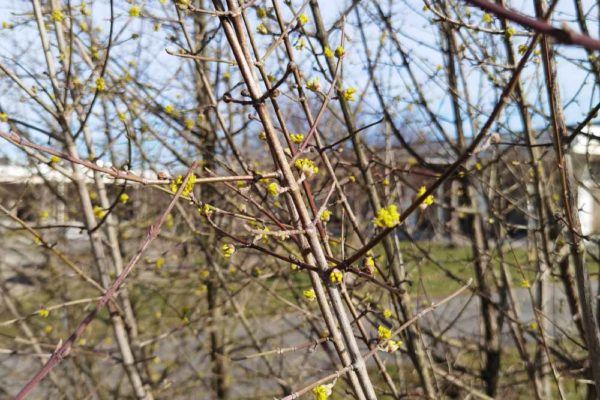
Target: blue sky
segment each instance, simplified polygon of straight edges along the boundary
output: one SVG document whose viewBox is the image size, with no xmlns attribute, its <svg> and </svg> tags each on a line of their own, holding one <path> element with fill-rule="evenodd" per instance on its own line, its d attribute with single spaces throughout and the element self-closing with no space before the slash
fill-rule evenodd
<svg viewBox="0 0 600 400">
<path fill-rule="evenodd" d="M 167 54 L 164 48 L 177 49 L 167 39 L 172 32 L 165 23 L 159 32 L 153 32 L 151 15 L 159 18 L 173 17 L 172 8 L 166 8 L 154 0 L 144 4 L 143 11 L 146 18 L 131 20 L 127 12 L 131 4 L 124 1 L 115 1 L 116 26 L 115 30 L 118 34 L 110 67 L 117 70 L 124 67 L 144 81 L 158 85 L 161 89 L 156 92 L 156 99 L 161 105 L 174 104 L 185 107 L 189 85 L 183 77 L 190 71 L 190 63 Z M 395 2 L 393 19 L 394 27 L 400 32 L 404 47 L 409 52 L 419 79 L 423 84 L 435 112 L 448 119 L 447 126 L 452 127 L 448 95 L 442 77 L 435 74 L 437 66 L 442 64 L 441 54 L 430 47 L 437 47 L 438 27 L 430 22 L 431 12 L 423 12 L 422 1 L 407 0 Z M 558 46 L 558 80 L 565 106 L 564 111 L 569 125 L 580 121 L 592 105 L 599 100 L 591 78 L 573 60 L 586 60 L 586 53 L 579 49 Z M 399 125 L 404 123 L 409 129 L 422 130 L 427 134 L 428 121 L 421 121 L 421 115 L 409 104 L 412 97 L 409 87 L 404 86 L 405 73 L 399 66 L 399 59 L 392 46 L 385 45 L 386 56 L 378 66 L 378 73 Z M 0 30 L 0 59 L 2 63 L 16 67 L 13 60 L 18 59 L 21 66 L 41 76 L 46 68 L 40 50 L 40 42 L 35 25 L 31 22 L 23 26 Z M 369 85 L 369 79 L 365 69 L 366 62 L 359 35 L 354 23 L 354 14 L 350 13 L 346 27 L 347 51 L 344 68 L 344 85 L 369 90 L 361 110 L 361 124 L 377 119 L 381 111 Z M 0 87 L 4 94 L 0 99 L 0 106 L 10 114 L 46 127 L 52 123 L 39 115 L 37 108 L 2 77 Z M 496 92 L 484 81 L 479 68 L 465 65 L 470 93 L 482 107 L 480 119 L 484 119 L 496 100 Z M 27 2 L 1 2 L 0 13 L 6 22 L 15 23 L 30 19 L 31 4 Z M 532 64 L 522 75 L 532 103 L 544 98 L 545 92 L 539 90 L 541 69 Z M 93 27 L 102 28 L 105 39 L 108 28 L 109 9 L 106 2 L 87 3 L 93 13 Z M 340 12 L 346 8 L 348 2 L 334 1 L 320 1 L 327 27 L 339 18 Z M 572 2 L 560 0 L 557 8 L 555 24 L 566 22 L 577 31 Z M 301 67 L 306 77 L 314 73 L 314 60 L 305 52 L 299 58 Z M 509 108 L 501 118 L 502 122 L 518 130 L 520 125 L 515 112 Z M 382 31 L 371 23 L 367 29 L 372 48 L 376 50 Z M 280 72 L 286 67 L 273 55 L 269 61 L 275 73 Z M 377 126 L 366 133 L 366 137 L 375 140 L 381 137 L 381 130 Z M 592 32 L 598 32 L 598 19 L 591 16 L 588 21 Z M 481 12 L 472 8 L 472 24 L 480 23 Z M 13 147 L 3 142 L 0 152 L 14 154 Z M 592 1 L 584 1 L 585 8 L 593 10 L 590 15 L 598 14 Z M 543 118 L 534 115 L 534 123 L 541 128 L 545 123 Z M 233 70 L 221 64 L 222 71 L 229 70 L 233 73 L 232 81 L 239 81 Z M 131 40 L 131 33 L 144 32 L 139 40 Z M 519 2 L 522 11 L 531 15 L 532 9 Z M 337 43 L 340 33 L 334 33 L 331 38 L 332 43 Z M 526 38 L 517 36 L 515 46 Z M 222 85 L 217 89 L 221 94 L 226 88 Z M 259 43 L 271 39 L 258 37 Z M 222 57 L 230 57 L 225 49 Z M 294 6 L 299 7 L 302 3 L 294 1 Z M 143 53 L 138 51 L 140 47 L 147 48 Z M 255 14 L 251 10 L 250 17 L 256 19 Z M 81 76 L 91 76 L 85 70 Z M 31 79 L 27 85 L 37 85 Z M 80 3 L 73 3 L 76 10 Z M 306 29 L 312 29 L 309 21 Z M 368 25 L 369 16 L 364 14 Z M 523 30 L 515 26 L 519 33 Z"/>
</svg>

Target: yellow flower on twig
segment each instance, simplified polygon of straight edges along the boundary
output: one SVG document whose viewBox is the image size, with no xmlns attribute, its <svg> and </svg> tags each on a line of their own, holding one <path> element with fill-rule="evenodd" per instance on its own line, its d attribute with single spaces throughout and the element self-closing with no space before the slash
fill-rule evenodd
<svg viewBox="0 0 600 400">
<path fill-rule="evenodd" d="M 221 248 L 221 250 L 223 257 L 227 259 L 231 257 L 234 254 L 235 250 L 235 246 L 232 244 L 223 244 Z"/>
<path fill-rule="evenodd" d="M 304 26 L 307 22 L 308 24 L 309 18 L 304 13 L 299 16 L 298 17 L 298 21 L 299 25 Z"/>
<path fill-rule="evenodd" d="M 256 29 L 259 34 L 266 35 L 268 34 L 268 30 L 264 23 L 260 23 L 257 27 L 257 29 Z"/>
<path fill-rule="evenodd" d="M 364 259 L 363 263 L 363 267 L 369 274 L 373 274 L 375 271 L 376 267 L 374 259 L 371 255 L 369 255 Z"/>
<path fill-rule="evenodd" d="M 140 11 L 140 7 L 136 5 L 133 5 L 129 10 L 129 16 L 132 17 L 139 17 L 141 12 Z"/>
<path fill-rule="evenodd" d="M 80 11 L 82 15 L 87 16 L 91 16 L 91 10 L 84 4 L 86 3 L 82 3 L 80 7 Z"/>
<path fill-rule="evenodd" d="M 428 195 L 423 201 L 420 205 L 420 206 L 423 210 L 434 203 L 434 199 L 433 195 Z M 426 192 L 427 190 L 425 186 L 421 186 L 418 191 L 417 196 L 419 197 L 423 196 Z"/>
<path fill-rule="evenodd" d="M 385 208 L 379 209 L 376 218 L 372 221 L 377 227 L 384 228 L 392 228 L 397 225 L 400 221 L 400 214 L 398 213 L 396 205 L 392 204 Z"/>
<path fill-rule="evenodd" d="M 392 332 L 390 329 L 382 325 L 379 325 L 378 330 L 378 338 L 381 340 L 386 340 L 391 338 Z"/>
<path fill-rule="evenodd" d="M 61 22 L 63 19 L 64 18 L 62 13 L 60 9 L 54 9 L 51 14 L 51 19 L 55 22 Z"/>
<path fill-rule="evenodd" d="M 206 203 L 205 203 L 200 207 L 199 206 L 198 211 L 203 215 L 207 217 L 210 217 L 212 214 L 214 210 L 214 209 L 210 204 Z"/>
<path fill-rule="evenodd" d="M 341 284 L 343 280 L 343 274 L 342 272 L 338 270 L 335 270 L 331 272 L 329 276 L 330 283 L 334 284 L 335 285 Z"/>
<path fill-rule="evenodd" d="M 271 195 L 275 197 L 276 197 L 280 194 L 281 190 L 280 186 L 275 182 L 270 182 L 266 187 L 267 192 Z"/>
<path fill-rule="evenodd" d="M 192 173 L 189 177 L 184 188 L 181 193 L 181 196 L 186 197 L 191 193 L 195 184 L 196 180 L 196 176 Z M 176 193 L 181 185 L 183 184 L 183 179 L 182 175 L 178 175 L 176 179 L 171 182 L 170 187 L 172 193 Z"/>
<path fill-rule="evenodd" d="M 357 100 L 355 98 L 356 89 L 352 87 L 345 89 L 342 93 L 341 97 L 346 101 L 353 101 Z"/>
<path fill-rule="evenodd" d="M 379 349 L 389 353 L 392 353 L 396 351 L 401 347 L 402 347 L 403 343 L 401 340 L 396 341 L 392 340 L 389 340 L 383 348 L 379 347 L 381 348 Z"/>
<path fill-rule="evenodd" d="M 290 137 L 291 141 L 297 144 L 301 144 L 304 139 L 304 135 L 300 133 L 296 133 L 298 134 L 290 134 Z"/>
<path fill-rule="evenodd" d="M 96 217 L 96 218 L 101 219 L 106 215 L 106 212 L 102 207 L 98 206 L 94 206 L 93 208 L 93 212 Z"/>
<path fill-rule="evenodd" d="M 313 161 L 308 159 L 297 159 L 294 164 L 296 168 L 302 172 L 308 177 L 312 176 L 314 174 L 318 173 L 319 169 L 320 168 L 316 167 Z"/>
<path fill-rule="evenodd" d="M 315 92 L 319 91 L 321 87 L 319 80 L 319 77 L 315 77 L 307 82 L 305 87 L 309 90 Z"/>
<path fill-rule="evenodd" d="M 310 290 L 304 290 L 303 292 L 303 296 L 309 301 L 313 301 L 316 299 L 316 295 L 314 290 L 312 289 L 308 289 Z"/>
<path fill-rule="evenodd" d="M 328 210 L 324 210 L 320 215 L 320 217 L 321 221 L 326 222 L 328 222 L 329 221 L 332 214 L 332 212 Z"/>
<path fill-rule="evenodd" d="M 267 15 L 267 9 L 262 7 L 259 7 L 256 11 L 257 17 L 262 19 L 263 17 L 264 19 Z"/>
<path fill-rule="evenodd" d="M 106 85 L 105 80 L 101 77 L 100 77 L 96 79 L 96 90 L 100 92 L 105 90 L 106 89 Z"/>
<path fill-rule="evenodd" d="M 315 396 L 315 400 L 327 400 L 330 395 L 331 397 L 333 384 L 328 384 L 330 385 L 319 385 L 313 388 L 312 391 Z"/>
</svg>

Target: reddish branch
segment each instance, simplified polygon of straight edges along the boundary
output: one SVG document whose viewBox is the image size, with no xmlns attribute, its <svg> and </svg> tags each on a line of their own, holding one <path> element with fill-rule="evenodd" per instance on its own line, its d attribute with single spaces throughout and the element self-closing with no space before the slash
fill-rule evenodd
<svg viewBox="0 0 600 400">
<path fill-rule="evenodd" d="M 68 355 L 73 344 L 83 333 L 89 324 L 94 320 L 98 313 L 115 295 L 144 252 L 153 240 L 157 237 L 164 222 L 180 196 L 191 174 L 198 167 L 198 162 L 194 162 L 185 177 L 184 181 L 165 210 L 154 224 L 149 227 L 145 240 L 140 245 L 135 255 L 117 278 L 100 299 L 93 310 L 81 321 L 75 330 L 67 340 L 55 351 L 47 362 L 42 368 L 21 390 L 14 399 L 18 400 L 24 399 L 50 371 Z"/>
<path fill-rule="evenodd" d="M 143 185 L 164 184 L 170 183 L 171 179 L 147 179 L 127 171 L 119 170 L 113 167 L 104 167 L 100 166 L 94 162 L 69 155 L 58 151 L 52 148 L 37 144 L 30 141 L 14 132 L 5 133 L 7 132 L 0 131 L 0 136 L 16 146 L 30 148 L 67 160 L 71 162 L 105 174 L 115 179 L 118 179 L 135 182 Z M 227 182 L 248 181 L 256 181 L 266 178 L 276 178 L 280 175 L 276 172 L 260 174 L 231 176 L 221 176 L 203 177 L 195 179 L 195 184 L 201 184 Z"/>
<path fill-rule="evenodd" d="M 493 3 L 486 0 L 466 0 L 466 2 L 478 7 L 499 17 L 507 19 L 525 27 L 533 30 L 539 33 L 553 37 L 557 42 L 570 45 L 575 45 L 594 50 L 600 50 L 600 40 L 594 39 L 588 36 L 574 32 L 565 26 L 558 28 L 541 19 L 532 18 L 512 10 L 507 9 L 499 4 Z"/>
</svg>

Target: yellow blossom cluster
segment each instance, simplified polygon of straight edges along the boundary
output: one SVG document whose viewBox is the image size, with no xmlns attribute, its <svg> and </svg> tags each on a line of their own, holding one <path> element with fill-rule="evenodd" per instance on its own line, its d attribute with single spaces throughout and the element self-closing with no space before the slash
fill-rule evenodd
<svg viewBox="0 0 600 400">
<path fill-rule="evenodd" d="M 390 340 L 386 343 L 385 347 L 381 348 L 384 352 L 392 353 L 396 351 L 401 347 L 402 347 L 403 343 L 401 340 L 396 341 L 392 340 Z"/>
<path fill-rule="evenodd" d="M 330 395 L 331 397 L 332 391 L 332 385 L 318 385 L 312 389 L 312 391 L 315 396 L 315 400 L 327 400 Z"/>
<path fill-rule="evenodd" d="M 207 217 L 210 217 L 212 214 L 214 210 L 214 209 L 210 204 L 206 203 L 205 203 L 200 207 L 199 206 L 198 211 L 203 215 Z"/>
<path fill-rule="evenodd" d="M 318 173 L 319 169 L 320 168 L 316 167 L 313 161 L 309 159 L 297 159 L 294 164 L 296 168 L 302 172 L 308 177 L 312 176 L 314 174 Z"/>
<path fill-rule="evenodd" d="M 374 218 L 373 222 L 377 227 L 384 228 L 392 228 L 400 223 L 400 214 L 398 213 L 396 205 L 392 204 L 385 208 L 379 209 L 376 218 Z"/>
<path fill-rule="evenodd" d="M 310 290 L 304 290 L 303 292 L 303 296 L 309 301 L 313 301 L 316 299 L 316 295 L 314 290 L 312 289 L 308 289 Z"/>
<path fill-rule="evenodd" d="M 420 205 L 420 206 L 423 210 L 434 203 L 434 199 L 433 195 L 428 195 L 423 201 Z M 417 196 L 419 197 L 423 196 L 426 192 L 427 190 L 425 186 L 421 186 L 418 191 Z"/>
<path fill-rule="evenodd" d="M 51 13 L 51 17 L 52 21 L 56 22 L 60 22 L 62 21 L 64 17 L 61 10 L 59 9 L 54 9 Z"/>
<path fill-rule="evenodd" d="M 105 80 L 101 77 L 100 77 L 96 79 L 96 90 L 99 92 L 106 90 L 106 84 Z"/>
<path fill-rule="evenodd" d="M 101 219 L 106 215 L 106 212 L 102 207 L 98 206 L 94 206 L 93 208 L 93 212 L 96 217 L 96 218 Z"/>
<path fill-rule="evenodd" d="M 299 16 L 298 17 L 298 21 L 299 25 L 304 26 L 307 22 L 308 24 L 309 18 L 304 13 Z"/>
<path fill-rule="evenodd" d="M 290 138 L 292 142 L 299 144 L 303 142 L 304 138 L 304 135 L 300 133 L 296 133 L 298 134 L 290 134 Z"/>
<path fill-rule="evenodd" d="M 270 228 L 266 226 L 265 226 L 259 231 L 262 233 L 259 233 L 258 238 L 258 239 L 262 241 L 263 244 L 268 244 L 269 242 L 269 232 L 271 232 Z"/>
<path fill-rule="evenodd" d="M 268 33 L 268 29 L 265 24 L 261 22 L 257 27 L 257 33 L 264 35 L 267 35 Z"/>
<path fill-rule="evenodd" d="M 184 126 L 186 130 L 192 130 L 194 126 L 194 122 L 193 120 L 188 118 L 184 120 Z"/>
<path fill-rule="evenodd" d="M 129 16 L 132 17 L 139 17 L 141 12 L 140 7 L 136 5 L 133 5 L 129 10 Z"/>
<path fill-rule="evenodd" d="M 267 15 L 267 9 L 262 7 L 258 7 L 256 11 L 257 17 L 263 19 L 261 18 L 265 18 Z"/>
<path fill-rule="evenodd" d="M 275 182 L 270 182 L 272 183 L 267 184 L 266 189 L 269 194 L 275 197 L 276 197 L 280 194 L 281 190 L 280 186 Z"/>
<path fill-rule="evenodd" d="M 379 325 L 378 330 L 378 339 L 381 340 L 387 340 L 391 338 L 392 332 L 390 329 L 382 325 Z"/>
<path fill-rule="evenodd" d="M 343 274 L 342 272 L 338 270 L 335 270 L 330 273 L 329 278 L 330 283 L 334 284 L 335 285 L 341 284 L 343 280 Z"/>
<path fill-rule="evenodd" d="M 315 77 L 307 82 L 305 87 L 309 90 L 315 92 L 319 91 L 321 88 L 320 81 L 319 77 Z"/>
<path fill-rule="evenodd" d="M 369 274 L 372 274 L 375 270 L 375 262 L 373 256 L 369 255 L 364 259 L 363 265 L 364 269 L 366 269 Z"/>
<path fill-rule="evenodd" d="M 235 246 L 232 244 L 223 244 L 221 248 L 221 250 L 223 257 L 227 259 L 231 257 L 234 254 L 235 250 Z"/>
<path fill-rule="evenodd" d="M 190 4 L 190 0 L 176 0 L 175 2 L 178 8 L 184 10 L 188 9 Z M 166 0 L 158 0 L 162 3 L 160 4 L 166 4 Z"/>
<path fill-rule="evenodd" d="M 332 214 L 332 212 L 328 210 L 324 210 L 320 215 L 320 220 L 324 222 L 328 222 L 329 221 Z"/>
<path fill-rule="evenodd" d="M 82 15 L 87 16 L 91 16 L 91 10 L 87 7 L 85 3 L 82 3 L 80 7 L 80 11 Z"/>
<path fill-rule="evenodd" d="M 196 176 L 192 173 L 189 177 L 180 195 L 185 197 L 189 195 L 192 191 L 196 180 Z M 170 187 L 172 193 L 176 193 L 181 185 L 183 184 L 183 177 L 179 174 L 176 179 L 171 182 Z"/>
<path fill-rule="evenodd" d="M 349 87 L 342 91 L 341 96 L 345 101 L 355 101 L 356 99 L 355 97 L 356 89 L 352 87 Z"/>
<path fill-rule="evenodd" d="M 533 330 L 537 330 L 538 328 L 538 324 L 535 322 L 531 322 L 529 326 L 530 329 Z"/>
</svg>

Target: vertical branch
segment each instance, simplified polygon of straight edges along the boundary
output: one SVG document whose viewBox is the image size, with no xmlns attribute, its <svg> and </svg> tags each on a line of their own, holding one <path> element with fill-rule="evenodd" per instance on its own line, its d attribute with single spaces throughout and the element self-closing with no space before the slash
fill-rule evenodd
<svg viewBox="0 0 600 400">
<path fill-rule="evenodd" d="M 597 398 L 600 385 L 600 365 L 597 361 L 600 357 L 600 332 L 594 315 L 592 295 L 589 274 L 585 266 L 585 245 L 582 239 L 580 222 L 577 210 L 577 200 L 573 188 L 574 177 L 570 157 L 564 153 L 564 146 L 565 140 L 568 136 L 560 101 L 560 94 L 556 82 L 556 67 L 553 60 L 552 50 L 545 36 L 542 41 L 542 56 L 548 99 L 551 115 L 552 135 L 561 189 L 561 198 L 564 211 L 563 214 L 570 241 L 569 246 L 575 269 L 575 278 L 582 311 L 581 315 L 584 329 L 592 376 L 595 386 L 589 386 L 589 390 L 595 392 Z M 535 4 L 538 17 L 544 15 L 546 7 L 543 1 L 536 0 Z"/>
</svg>

